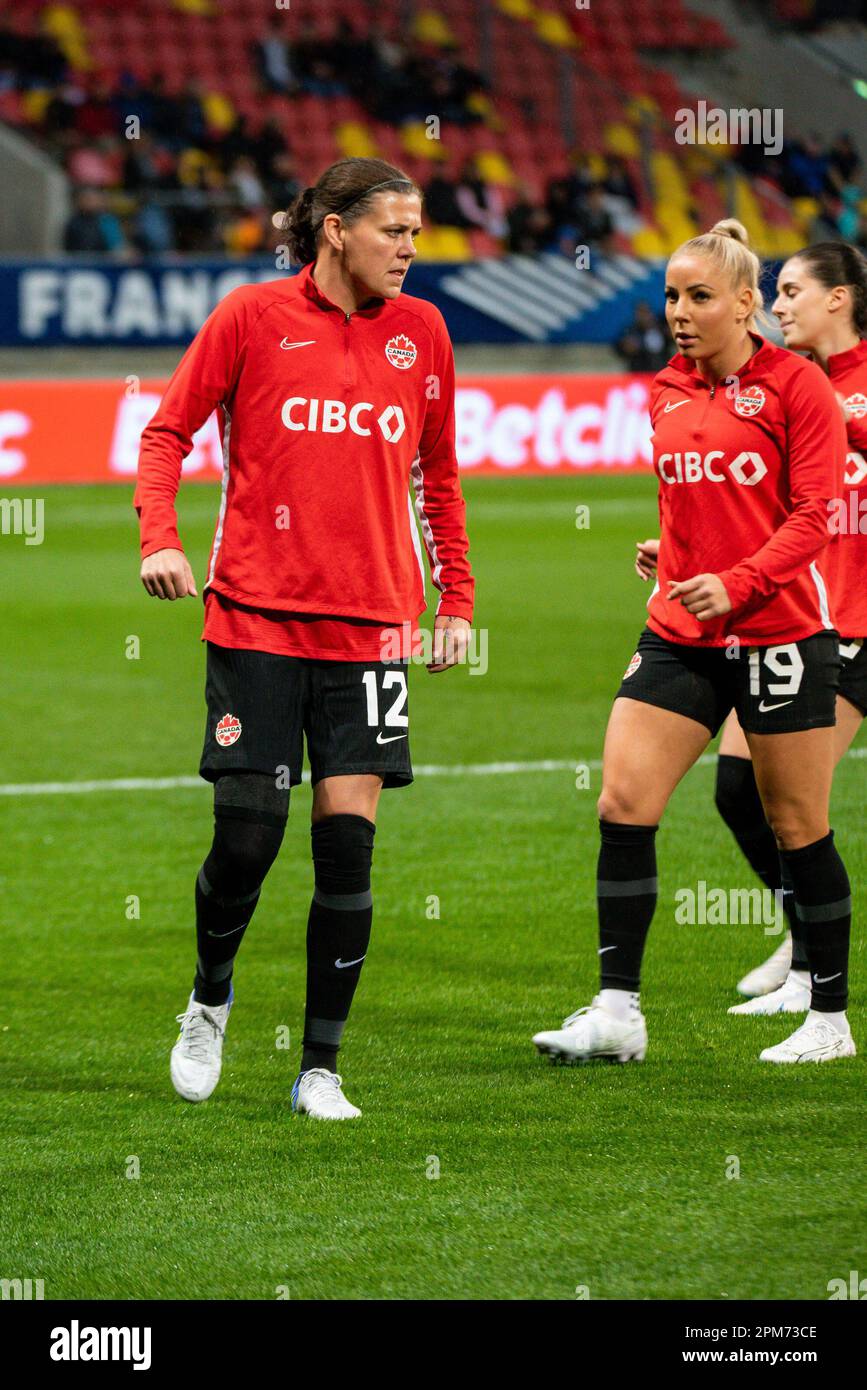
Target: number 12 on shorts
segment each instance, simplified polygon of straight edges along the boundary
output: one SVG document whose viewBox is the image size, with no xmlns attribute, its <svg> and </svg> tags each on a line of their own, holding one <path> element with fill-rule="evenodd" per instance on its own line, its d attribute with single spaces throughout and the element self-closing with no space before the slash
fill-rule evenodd
<svg viewBox="0 0 867 1390">
<path fill-rule="evenodd" d="M 379 704 L 379 691 L 377 685 L 377 671 L 370 670 L 363 673 L 362 680 L 365 687 L 367 700 L 367 718 L 369 726 L 379 728 L 381 721 L 386 728 L 408 728 L 408 715 L 402 712 L 407 700 L 408 693 L 406 675 L 404 671 L 393 670 L 385 672 L 382 681 L 382 694 L 397 687 L 397 693 L 395 698 L 385 711 L 384 719 L 380 721 Z"/>
</svg>

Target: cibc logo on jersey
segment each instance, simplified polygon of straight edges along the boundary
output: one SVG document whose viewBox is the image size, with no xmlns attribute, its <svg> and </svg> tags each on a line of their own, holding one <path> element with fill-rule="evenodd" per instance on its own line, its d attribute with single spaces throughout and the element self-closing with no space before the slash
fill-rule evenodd
<svg viewBox="0 0 867 1390">
<path fill-rule="evenodd" d="M 768 469 L 760 454 L 752 451 L 741 451 L 727 464 L 724 451 L 716 450 L 704 454 L 694 451 L 661 454 L 657 460 L 657 469 L 660 479 L 667 484 L 700 482 L 705 479 L 717 483 L 727 482 L 729 476 L 738 484 L 744 486 L 755 486 L 767 474 Z"/>
<path fill-rule="evenodd" d="M 349 405 L 341 400 L 294 397 L 285 400 L 281 410 L 281 420 L 288 430 L 328 433 L 343 433 L 347 428 L 356 435 L 369 436 L 372 432 L 369 417 L 376 407 L 370 402 L 359 402 Z M 397 443 L 405 432 L 405 418 L 400 406 L 387 405 L 374 420 L 386 442 Z"/>
</svg>

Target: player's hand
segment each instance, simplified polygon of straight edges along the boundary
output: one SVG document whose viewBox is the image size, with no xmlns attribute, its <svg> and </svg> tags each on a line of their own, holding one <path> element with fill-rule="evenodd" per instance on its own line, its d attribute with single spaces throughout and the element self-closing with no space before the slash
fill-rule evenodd
<svg viewBox="0 0 867 1390">
<path fill-rule="evenodd" d="M 141 567 L 141 580 L 148 593 L 156 598 L 173 600 L 187 596 L 198 597 L 193 573 L 185 555 L 180 549 L 167 548 L 152 553 L 143 559 Z"/>
<path fill-rule="evenodd" d="M 465 661 L 466 657 L 471 625 L 467 619 L 443 615 L 436 618 L 434 630 L 433 659 L 426 669 L 431 673 L 441 672 L 458 663 Z"/>
<path fill-rule="evenodd" d="M 646 582 L 655 576 L 657 569 L 658 555 L 660 543 L 659 538 L 650 538 L 641 542 L 637 542 L 637 554 L 635 560 L 635 570 L 639 577 Z"/>
<path fill-rule="evenodd" d="M 724 585 L 716 574 L 702 574 L 681 582 L 669 581 L 668 600 L 677 600 L 700 622 L 722 616 L 732 610 L 732 604 Z"/>
</svg>

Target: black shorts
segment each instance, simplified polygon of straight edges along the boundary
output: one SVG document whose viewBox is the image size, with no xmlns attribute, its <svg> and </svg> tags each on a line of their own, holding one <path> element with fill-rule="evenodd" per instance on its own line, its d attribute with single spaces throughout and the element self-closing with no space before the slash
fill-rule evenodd
<svg viewBox="0 0 867 1390">
<path fill-rule="evenodd" d="M 841 663 L 839 693 L 858 709 L 862 716 L 867 716 L 867 641 L 863 638 L 851 638 L 841 637 L 839 646 Z"/>
<path fill-rule="evenodd" d="M 362 662 L 309 659 L 251 650 L 230 649 L 208 642 L 206 690 L 207 720 L 199 775 L 211 782 L 227 771 L 251 770 L 283 777 L 287 787 L 301 782 L 305 733 L 313 783 L 334 775 L 375 774 L 382 777 L 384 787 L 404 786 L 413 781 L 408 742 L 407 660 Z"/>
<path fill-rule="evenodd" d="M 838 639 L 836 632 L 823 631 L 797 642 L 763 647 L 699 648 L 672 642 L 645 628 L 640 637 L 637 650 L 630 661 L 617 694 L 669 710 L 702 723 L 715 735 L 733 707 L 744 731 L 754 733 L 785 733 L 835 725 L 839 670 Z"/>
</svg>

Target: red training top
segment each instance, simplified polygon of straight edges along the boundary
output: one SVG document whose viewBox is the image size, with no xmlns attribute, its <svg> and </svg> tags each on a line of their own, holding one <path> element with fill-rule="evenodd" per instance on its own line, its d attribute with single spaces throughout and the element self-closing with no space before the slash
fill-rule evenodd
<svg viewBox="0 0 867 1390">
<path fill-rule="evenodd" d="M 832 540 L 828 553 L 828 569 L 837 629 L 843 637 L 867 638 L 867 341 L 862 340 L 854 349 L 829 357 L 828 369 L 832 387 L 844 398 L 851 417 L 846 423 L 848 449 L 843 488 L 832 514 Z"/>
<path fill-rule="evenodd" d="M 474 589 L 455 450 L 453 353 L 442 315 L 431 303 L 402 293 L 395 301 L 377 298 L 349 315 L 327 298 L 314 280 L 312 262 L 291 279 L 240 287 L 221 300 L 187 350 L 142 438 L 134 504 L 140 516 L 142 556 L 179 544 L 175 504 L 183 459 L 192 447 L 192 437 L 217 407 L 224 455 L 221 504 L 208 566 L 204 638 L 226 645 L 333 659 L 376 660 L 380 653 L 380 628 L 413 623 L 425 606 L 423 569 L 408 489 L 411 480 L 434 585 L 440 590 L 438 613 L 471 619 Z"/>
<path fill-rule="evenodd" d="M 773 645 L 799 640 L 834 625 L 823 574 L 816 562 L 830 539 L 828 501 L 840 494 L 846 447 L 843 419 L 830 382 L 817 365 L 752 333 L 757 350 L 732 378 L 711 388 L 688 358 L 677 353 L 653 380 L 650 407 L 655 469 L 660 480 L 659 511 L 661 528 L 657 585 L 648 603 L 648 627 L 666 639 L 695 646 L 723 646 L 731 635 L 750 645 Z M 677 600 L 667 600 L 668 580 L 682 581 L 703 573 L 714 573 L 723 581 L 733 609 L 723 617 L 700 622 Z"/>
</svg>

